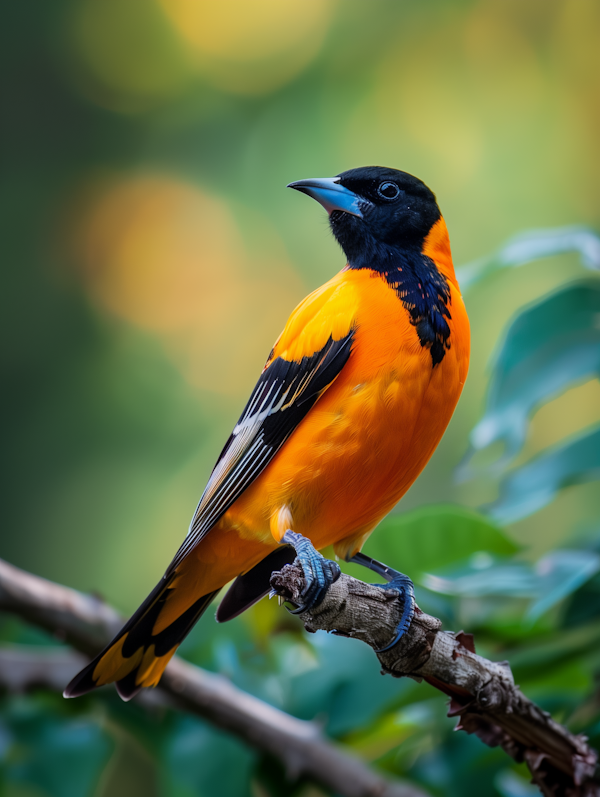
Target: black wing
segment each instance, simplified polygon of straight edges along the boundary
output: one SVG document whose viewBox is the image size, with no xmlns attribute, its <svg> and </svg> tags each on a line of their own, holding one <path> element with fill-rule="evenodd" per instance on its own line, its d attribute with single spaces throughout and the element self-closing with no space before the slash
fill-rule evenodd
<svg viewBox="0 0 600 797">
<path fill-rule="evenodd" d="M 186 538 L 178 551 L 167 572 L 172 572 L 182 560 L 217 522 L 248 486 L 258 477 L 326 389 L 336 378 L 349 358 L 354 334 L 352 329 L 346 336 L 338 340 L 329 339 L 321 350 L 299 361 L 288 361 L 278 357 L 271 362 L 261 375 L 239 420 L 217 462 L 195 512 Z"/>
</svg>

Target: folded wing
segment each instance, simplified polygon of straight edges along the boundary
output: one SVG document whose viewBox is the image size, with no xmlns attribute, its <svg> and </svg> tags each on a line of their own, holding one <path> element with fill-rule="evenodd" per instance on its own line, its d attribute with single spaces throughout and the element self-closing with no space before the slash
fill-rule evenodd
<svg viewBox="0 0 600 797">
<path fill-rule="evenodd" d="M 340 373 L 350 356 L 354 332 L 352 328 L 344 337 L 334 340 L 331 336 L 320 350 L 297 361 L 276 357 L 269 361 L 257 383 L 241 416 L 217 462 L 195 512 L 186 537 L 166 573 L 170 574 L 217 522 L 242 493 L 262 472 L 319 398 Z"/>
</svg>

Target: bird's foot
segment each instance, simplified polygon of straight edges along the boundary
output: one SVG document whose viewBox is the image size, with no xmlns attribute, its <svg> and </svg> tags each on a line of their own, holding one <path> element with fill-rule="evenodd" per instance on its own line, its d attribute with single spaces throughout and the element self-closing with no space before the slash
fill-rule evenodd
<svg viewBox="0 0 600 797">
<path fill-rule="evenodd" d="M 341 576 L 341 570 L 336 562 L 326 559 L 315 549 L 310 540 L 298 533 L 287 530 L 281 539 L 281 543 L 291 545 L 296 553 L 296 561 L 300 563 L 303 571 L 306 583 L 301 595 L 302 604 L 289 611 L 293 614 L 300 614 L 313 608 L 321 603 L 328 589 Z M 270 595 L 278 594 L 273 590 Z"/>
<path fill-rule="evenodd" d="M 411 578 L 361 553 L 356 553 L 349 561 L 366 567 L 386 579 L 387 584 L 378 584 L 374 585 L 386 590 L 393 589 L 397 591 L 403 602 L 402 613 L 396 629 L 396 633 L 393 640 L 383 648 L 376 650 L 375 653 L 382 653 L 392 648 L 399 641 L 409 628 L 413 618 L 415 609 L 414 586 Z"/>
</svg>

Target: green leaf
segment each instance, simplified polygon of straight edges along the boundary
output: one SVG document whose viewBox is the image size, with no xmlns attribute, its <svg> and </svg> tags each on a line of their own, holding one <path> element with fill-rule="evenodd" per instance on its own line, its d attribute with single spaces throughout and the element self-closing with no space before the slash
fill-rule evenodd
<svg viewBox="0 0 600 797">
<path fill-rule="evenodd" d="M 600 625 L 595 617 L 592 623 L 574 628 L 567 626 L 561 630 L 559 634 L 544 637 L 527 646 L 508 650 L 507 655 L 514 672 L 518 672 L 520 679 L 524 678 L 534 682 L 538 680 L 543 669 L 550 670 L 562 667 L 567 662 L 586 660 L 593 653 L 599 651 L 600 639 Z"/>
<path fill-rule="evenodd" d="M 569 603 L 564 616 L 562 625 L 566 628 L 572 628 L 595 620 L 600 617 L 600 576 L 597 575 L 584 584 L 572 597 Z"/>
<path fill-rule="evenodd" d="M 219 795 L 219 797 L 251 797 L 251 771 L 256 758 L 255 753 L 231 736 L 191 717 L 182 717 L 172 730 L 167 741 L 164 757 L 168 782 L 166 793 L 194 797 L 198 795 Z"/>
<path fill-rule="evenodd" d="M 424 584 L 433 591 L 464 597 L 480 597 L 493 595 L 509 597 L 525 597 L 534 599 L 525 616 L 526 621 L 534 622 L 553 606 L 577 590 L 600 571 L 600 554 L 584 550 L 557 550 L 543 557 L 532 567 L 524 563 L 499 564 L 481 567 L 476 560 L 470 568 L 463 568 L 461 573 L 454 576 L 442 576 L 426 575 Z"/>
<path fill-rule="evenodd" d="M 526 563 L 506 563 L 496 564 L 492 562 L 488 568 L 464 567 L 458 572 L 442 575 L 426 574 L 424 578 L 424 585 L 432 591 L 454 596 L 479 598 L 492 595 L 508 597 L 531 598 L 536 595 L 537 580 L 532 569 Z"/>
<path fill-rule="evenodd" d="M 8 711 L 7 728 L 13 740 L 6 752 L 4 775 L 7 782 L 22 783 L 38 787 L 52 797 L 85 797 L 91 793 L 111 751 L 111 743 L 97 723 L 83 717 L 72 719 L 52 715 L 40 709 L 30 699 L 22 702 L 15 702 Z"/>
<path fill-rule="evenodd" d="M 537 511 L 552 501 L 558 491 L 566 486 L 588 482 L 600 478 L 600 426 L 599 426 L 549 450 L 522 467 L 515 470 L 501 483 L 499 499 L 489 507 L 489 513 L 496 522 L 504 524 L 514 522 Z"/>
<path fill-rule="evenodd" d="M 408 514 L 388 516 L 380 525 L 364 547 L 366 553 L 391 565 L 417 580 L 422 578 L 424 574 L 462 561 L 481 551 L 499 555 L 509 555 L 515 553 L 518 549 L 505 533 L 484 516 L 474 511 L 450 505 L 424 507 Z M 364 568 L 360 568 L 360 577 L 364 578 Z"/>
<path fill-rule="evenodd" d="M 484 416 L 471 432 L 470 439 L 471 448 L 460 468 L 462 477 L 471 475 L 467 463 L 474 452 L 501 440 L 505 445 L 504 455 L 494 468 L 506 465 L 520 450 L 525 442 L 529 415 L 543 402 L 558 395 L 570 386 L 600 373 L 600 283 L 596 281 L 584 281 L 561 290 L 523 310 L 511 324 L 494 363 Z"/>
<path fill-rule="evenodd" d="M 531 785 L 529 779 L 531 775 L 527 775 L 527 780 L 519 776 L 510 769 L 505 769 L 498 773 L 494 782 L 496 788 L 502 797 L 536 797 L 539 793 L 538 787 Z"/>
<path fill-rule="evenodd" d="M 405 743 L 411 736 L 413 741 L 431 734 L 439 723 L 440 711 L 440 702 L 437 698 L 419 701 L 379 716 L 376 721 L 369 724 L 362 723 L 355 732 L 345 737 L 344 742 L 350 746 L 356 754 L 368 761 L 376 760 L 389 751 Z"/>
<path fill-rule="evenodd" d="M 554 605 L 576 591 L 600 571 L 600 555 L 590 551 L 578 550 L 557 550 L 541 559 L 536 568 L 536 574 L 539 580 L 538 597 L 527 613 L 527 618 L 534 621 Z"/>
<path fill-rule="evenodd" d="M 582 224 L 557 228 L 541 229 L 527 231 L 510 238 L 503 246 L 490 256 L 479 259 L 457 269 L 457 274 L 462 290 L 466 290 L 490 273 L 500 269 L 517 267 L 538 259 L 565 253 L 575 252 L 579 254 L 583 266 L 592 270 L 600 270 L 600 237 L 596 231 Z"/>
<path fill-rule="evenodd" d="M 285 695 L 284 709 L 298 717 L 310 720 L 317 719 L 329 736 L 338 736 L 347 733 L 375 720 L 390 704 L 394 704 L 405 697 L 414 686 L 406 681 L 400 682 L 377 677 L 380 670 L 379 664 L 368 647 L 356 645 L 350 640 L 319 633 L 311 637 L 311 643 L 318 657 L 318 666 L 299 674 L 285 682 L 285 673 L 280 683 Z M 366 570 L 361 568 L 363 579 Z"/>
</svg>

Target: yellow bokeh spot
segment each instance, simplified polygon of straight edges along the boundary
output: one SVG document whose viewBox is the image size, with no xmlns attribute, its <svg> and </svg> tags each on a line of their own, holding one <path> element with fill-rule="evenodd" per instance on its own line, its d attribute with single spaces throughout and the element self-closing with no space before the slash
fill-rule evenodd
<svg viewBox="0 0 600 797">
<path fill-rule="evenodd" d="M 245 0 L 225 0 L 211 3 L 194 0 L 159 0 L 168 18 L 190 49 L 205 80 L 222 89 L 236 93 L 263 93 L 280 87 L 294 77 L 310 63 L 319 51 L 332 20 L 337 0 Z"/>
<path fill-rule="evenodd" d="M 191 66 L 185 49 L 171 28 L 160 8 L 151 0 L 85 0 L 76 5 L 69 25 L 68 36 L 69 48 L 77 63 L 77 68 L 68 70 L 70 77 L 87 97 L 97 104 L 121 112 L 136 112 L 153 106 L 181 90 L 191 74 Z"/>
<path fill-rule="evenodd" d="M 192 386 L 220 394 L 235 394 L 257 377 L 274 340 L 302 290 L 275 232 L 258 217 L 252 219 L 264 243 L 255 258 L 249 257 L 234 217 L 226 203 L 194 186 L 167 175 L 145 175 L 88 188 L 86 201 L 80 200 L 71 224 L 74 228 L 73 255 L 85 285 L 96 304 L 104 310 L 158 337 L 166 352 Z"/>
<path fill-rule="evenodd" d="M 250 61 L 263 60 L 305 43 L 316 32 L 321 32 L 324 23 L 328 21 L 331 14 L 332 3 L 327 0 L 264 0 L 225 0 L 215 3 L 199 2 L 195 0 L 160 0 L 162 6 L 184 39 L 200 52 L 221 58 L 244 63 Z"/>
<path fill-rule="evenodd" d="M 467 17 L 461 34 L 472 85 L 476 95 L 480 112 L 493 114 L 493 119 L 497 121 L 502 108 L 502 123 L 512 124 L 517 117 L 521 125 L 539 108 L 544 96 L 544 81 L 541 66 L 531 40 L 523 29 L 523 25 L 515 24 L 515 9 L 508 4 L 496 3 L 488 1 L 475 6 Z"/>
<path fill-rule="evenodd" d="M 235 225 L 224 204 L 191 186 L 167 177 L 144 177 L 118 183 L 100 194 L 80 228 L 79 244 L 80 260 L 93 295 L 106 309 L 142 328 L 163 332 L 182 330 L 200 325 L 209 329 L 224 306 L 236 306 L 240 297 L 237 288 L 238 261 L 242 256 Z"/>
</svg>

